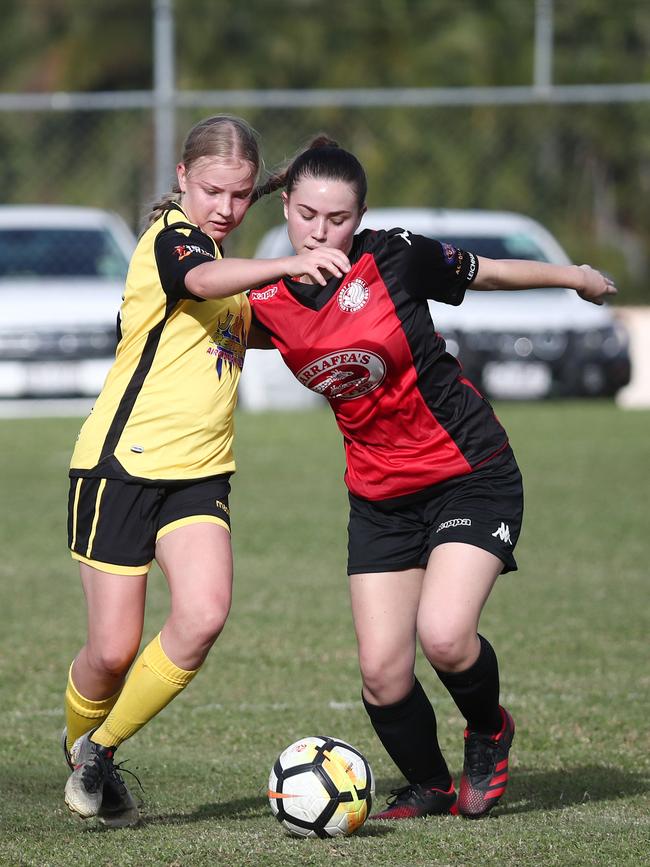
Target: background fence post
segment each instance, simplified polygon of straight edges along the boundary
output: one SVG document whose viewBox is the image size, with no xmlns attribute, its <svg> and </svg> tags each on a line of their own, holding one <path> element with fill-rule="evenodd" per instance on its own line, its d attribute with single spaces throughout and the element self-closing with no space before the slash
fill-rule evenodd
<svg viewBox="0 0 650 867">
<path fill-rule="evenodd" d="M 176 158 L 175 135 L 175 66 L 174 43 L 174 19 L 173 0 L 153 0 L 153 77 L 154 99 L 154 148 L 155 158 L 154 197 L 159 196 L 169 189 L 173 177 Z"/>
</svg>

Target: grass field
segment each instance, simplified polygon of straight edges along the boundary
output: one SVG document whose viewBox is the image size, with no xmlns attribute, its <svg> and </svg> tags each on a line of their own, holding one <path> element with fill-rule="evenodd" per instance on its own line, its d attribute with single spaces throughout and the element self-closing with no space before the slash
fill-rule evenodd
<svg viewBox="0 0 650 867">
<path fill-rule="evenodd" d="M 650 412 L 622 412 L 608 402 L 498 406 L 524 472 L 528 510 L 518 552 L 520 572 L 500 579 L 481 624 L 500 654 L 504 700 L 518 722 L 507 798 L 488 820 L 473 823 L 449 817 L 386 825 L 368 822 L 355 837 L 330 841 L 290 839 L 271 816 L 265 795 L 269 767 L 281 749 L 304 734 L 334 734 L 363 749 L 374 769 L 380 800 L 401 781 L 373 734 L 359 701 L 359 684 L 345 573 L 346 498 L 341 480 L 343 448 L 328 412 L 238 416 L 238 473 L 232 483 L 237 587 L 230 621 L 198 678 L 183 695 L 119 751 L 142 780 L 145 821 L 136 829 L 110 831 L 69 818 L 61 796 L 67 772 L 58 748 L 66 670 L 83 637 L 84 614 L 78 578 L 65 544 L 66 469 L 79 420 L 0 421 L 2 563 L 0 567 L 0 865 L 263 865 L 650 865 L 649 692 L 650 680 L 648 594 L 649 562 Z M 420 659 L 417 673 L 438 707 L 440 739 L 456 775 L 462 762 L 462 720 L 433 674 Z M 166 614 L 167 594 L 161 574 L 151 573 L 145 640 L 154 635 Z"/>
</svg>

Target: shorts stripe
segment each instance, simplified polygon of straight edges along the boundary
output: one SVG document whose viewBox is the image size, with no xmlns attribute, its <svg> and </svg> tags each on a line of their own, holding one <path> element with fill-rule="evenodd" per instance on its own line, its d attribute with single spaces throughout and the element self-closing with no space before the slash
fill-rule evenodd
<svg viewBox="0 0 650 867">
<path fill-rule="evenodd" d="M 101 500 L 106 484 L 106 479 L 101 479 L 99 484 L 96 498 L 94 516 L 85 557 L 90 557 L 99 518 L 99 513 Z"/>
<path fill-rule="evenodd" d="M 222 527 L 230 534 L 230 526 L 222 519 L 212 515 L 194 515 L 176 520 L 160 528 L 156 536 L 156 542 L 172 531 L 180 527 L 187 526 L 199 523 L 211 523 Z"/>
<path fill-rule="evenodd" d="M 72 533 L 72 539 L 70 547 L 74 548 L 76 543 L 77 527 L 77 521 L 78 507 L 83 479 L 79 477 L 76 482 L 73 508 L 72 525 L 73 528 Z"/>
<path fill-rule="evenodd" d="M 72 559 L 79 561 L 92 567 L 98 570 L 112 574 L 125 575 L 134 575 L 147 574 L 151 566 L 151 562 L 138 566 L 131 566 L 116 564 L 112 564 L 92 559 L 84 556 L 74 551 L 70 551 Z"/>
</svg>

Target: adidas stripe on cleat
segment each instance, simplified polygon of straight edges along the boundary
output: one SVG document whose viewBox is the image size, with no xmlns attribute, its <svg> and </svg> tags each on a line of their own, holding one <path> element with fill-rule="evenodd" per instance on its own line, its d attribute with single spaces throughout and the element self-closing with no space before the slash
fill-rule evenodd
<svg viewBox="0 0 650 867">
<path fill-rule="evenodd" d="M 496 736 L 465 729 L 465 757 L 458 802 L 458 812 L 467 818 L 479 818 L 487 814 L 499 801 L 505 792 L 508 780 L 508 757 L 515 731 L 515 724 L 509 712 L 501 706 L 502 726 Z"/>
<path fill-rule="evenodd" d="M 385 809 L 369 818 L 375 820 L 395 820 L 415 818 L 432 815 L 447 815 L 456 813 L 456 793 L 453 782 L 447 792 L 440 789 L 425 787 L 419 784 L 410 784 L 400 788 L 392 790 Z"/>
</svg>

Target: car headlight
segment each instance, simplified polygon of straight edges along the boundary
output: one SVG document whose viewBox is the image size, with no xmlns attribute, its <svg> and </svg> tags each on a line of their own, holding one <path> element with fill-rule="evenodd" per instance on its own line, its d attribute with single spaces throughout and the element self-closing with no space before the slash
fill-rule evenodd
<svg viewBox="0 0 650 867">
<path fill-rule="evenodd" d="M 531 335 L 532 345 L 535 356 L 540 359 L 546 361 L 551 361 L 559 359 L 566 351 L 569 341 L 569 336 L 567 332 L 559 331 L 545 331 L 535 333 Z"/>
<path fill-rule="evenodd" d="M 612 358 L 618 355 L 628 344 L 628 335 L 626 330 L 619 322 L 604 328 L 589 330 L 578 335 L 578 342 L 582 349 L 588 354 L 601 354 L 608 358 Z"/>
</svg>

